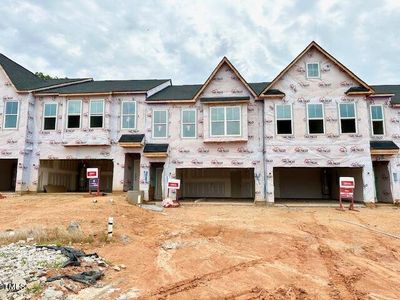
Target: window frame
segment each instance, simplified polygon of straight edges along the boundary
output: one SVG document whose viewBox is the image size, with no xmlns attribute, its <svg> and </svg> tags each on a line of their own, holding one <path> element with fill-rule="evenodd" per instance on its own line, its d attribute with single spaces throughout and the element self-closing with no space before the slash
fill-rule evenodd
<svg viewBox="0 0 400 300">
<path fill-rule="evenodd" d="M 104 99 L 90 99 L 89 104 L 89 128 L 92 129 L 101 129 L 105 127 L 105 103 Z M 102 103 L 102 115 L 101 113 L 102 119 L 102 126 L 100 127 L 92 127 L 91 121 L 91 117 L 94 116 L 100 116 L 100 114 L 96 114 L 92 115 L 91 109 L 92 110 L 91 106 L 92 102 L 97 102 L 101 101 Z"/>
<path fill-rule="evenodd" d="M 294 135 L 293 118 L 293 105 L 291 104 L 275 104 L 275 134 L 281 136 L 287 136 Z M 278 133 L 278 125 L 277 106 L 290 106 L 291 111 L 291 115 L 290 119 L 291 123 L 291 132 L 290 134 L 284 133 Z M 281 120 L 290 120 L 286 118 L 284 119 L 278 119 Z"/>
<path fill-rule="evenodd" d="M 4 106 L 3 121 L 3 129 L 8 130 L 13 130 L 18 129 L 19 125 L 20 106 L 20 101 L 16 100 L 8 100 L 4 102 Z M 8 114 L 6 113 L 7 103 L 17 103 L 17 113 L 15 114 Z M 15 127 L 6 127 L 6 117 L 8 116 L 16 116 L 16 123 Z"/>
<path fill-rule="evenodd" d="M 67 104 L 66 113 L 67 117 L 66 124 L 66 129 L 80 129 L 82 126 L 82 115 L 83 101 L 81 100 L 73 99 L 71 100 L 67 100 Z M 69 103 L 71 102 L 80 102 L 80 110 L 79 114 L 75 113 L 71 114 L 69 112 Z M 79 116 L 79 127 L 75 128 L 74 126 L 73 128 L 69 127 L 69 116 Z"/>
<path fill-rule="evenodd" d="M 385 125 L 385 121 L 384 123 L 385 118 L 384 113 L 384 109 L 382 104 L 372 104 L 369 106 L 370 116 L 370 123 L 372 136 L 384 136 L 386 132 Z M 380 119 L 374 120 L 372 114 L 372 107 L 380 107 L 382 112 L 382 119 Z M 382 123 L 383 133 L 381 134 L 375 134 L 374 131 L 373 122 L 375 121 L 381 121 Z"/>
<path fill-rule="evenodd" d="M 321 77 L 320 63 L 318 62 L 307 62 L 306 65 L 306 77 L 309 79 L 320 79 Z M 318 76 L 309 76 L 308 67 L 310 65 L 315 65 L 313 64 L 317 64 L 318 68 Z"/>
<path fill-rule="evenodd" d="M 58 118 L 57 119 L 58 111 L 58 103 L 48 102 L 43 104 L 43 116 L 42 129 L 44 131 L 53 131 L 57 130 Z M 46 117 L 45 113 L 46 109 L 46 105 L 56 105 L 56 109 L 55 116 L 48 116 Z M 55 118 L 55 125 L 54 129 L 45 129 L 45 122 L 46 118 Z"/>
<path fill-rule="evenodd" d="M 196 139 L 197 137 L 197 109 L 195 108 L 182 108 L 181 111 L 181 138 L 184 139 Z M 194 123 L 184 123 L 183 119 L 183 115 L 185 111 L 191 112 L 189 111 L 194 111 L 195 115 L 194 119 Z M 184 129 L 184 125 L 194 125 L 194 136 L 189 137 L 185 137 L 183 134 L 184 132 L 183 127 Z"/>
<path fill-rule="evenodd" d="M 239 105 L 231 105 L 229 106 L 210 106 L 209 111 L 209 131 L 210 137 L 214 138 L 229 137 L 241 137 L 242 135 L 242 107 Z M 222 135 L 213 135 L 212 132 L 212 125 L 213 121 L 212 120 L 212 109 L 216 109 L 217 108 L 224 108 L 224 121 L 223 119 L 224 125 L 224 134 Z M 227 111 L 227 108 L 239 108 L 239 134 L 227 134 L 227 123 L 228 123 L 226 111 Z M 237 122 L 237 120 L 230 120 L 228 121 L 233 121 Z"/>
<path fill-rule="evenodd" d="M 168 124 L 169 120 L 168 115 L 168 110 L 166 109 L 153 109 L 152 112 L 152 138 L 155 139 L 167 139 L 168 137 Z M 165 136 L 161 137 L 156 137 L 154 136 L 155 130 L 154 131 L 155 126 L 155 122 L 154 113 L 157 112 L 165 112 L 166 118 L 166 119 L 165 123 L 156 123 L 159 124 L 165 124 L 166 128 L 166 132 Z"/>
<path fill-rule="evenodd" d="M 135 100 L 123 100 L 121 103 L 121 129 L 123 129 L 132 130 L 137 129 L 137 101 Z M 123 113 L 123 109 L 124 103 L 134 103 L 135 108 L 134 119 L 134 127 L 132 128 L 123 126 L 123 122 L 124 116 L 129 116 L 133 114 L 125 114 Z"/>
<path fill-rule="evenodd" d="M 325 125 L 325 113 L 324 111 L 325 107 L 323 103 L 307 103 L 306 106 L 307 127 L 307 133 L 310 135 L 325 135 L 326 130 Z M 322 120 L 323 124 L 323 132 L 321 133 L 310 133 L 310 129 L 309 122 L 311 120 Z M 310 118 L 309 115 L 309 105 L 321 105 L 322 107 L 322 117 L 314 118 L 316 117 Z"/>
<path fill-rule="evenodd" d="M 350 102 L 352 103 L 338 103 L 339 124 L 340 134 L 357 134 L 358 132 L 357 112 L 357 108 L 354 102 Z M 342 127 L 341 120 L 344 119 L 354 119 L 355 123 L 355 132 L 347 133 L 343 133 L 342 131 Z M 352 105 L 353 105 L 354 109 L 354 117 L 341 117 L 341 113 L 340 108 L 341 104 Z"/>
</svg>

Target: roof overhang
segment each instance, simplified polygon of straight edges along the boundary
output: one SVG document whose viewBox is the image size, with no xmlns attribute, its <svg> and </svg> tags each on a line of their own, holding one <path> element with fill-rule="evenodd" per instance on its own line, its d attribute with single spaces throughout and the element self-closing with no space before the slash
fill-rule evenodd
<svg viewBox="0 0 400 300">
<path fill-rule="evenodd" d="M 120 138 L 118 143 L 119 143 L 120 146 L 126 148 L 140 148 L 144 146 L 144 139 L 145 135 L 143 134 L 123 134 Z"/>
<path fill-rule="evenodd" d="M 152 104 L 157 104 L 174 103 L 195 103 L 195 100 L 191 99 L 179 100 L 148 100 L 146 99 L 145 103 Z"/>
<path fill-rule="evenodd" d="M 399 154 L 399 147 L 392 141 L 371 141 L 370 144 L 370 149 L 371 155 L 395 155 Z"/>
<path fill-rule="evenodd" d="M 150 158 L 164 158 L 168 157 L 168 156 L 167 152 L 152 152 L 148 153 L 143 153 L 144 156 Z"/>
<path fill-rule="evenodd" d="M 152 158 L 164 158 L 168 156 L 168 152 L 169 144 L 145 144 L 144 151 L 143 149 L 143 154 L 145 157 Z"/>
<path fill-rule="evenodd" d="M 230 97 L 204 97 L 200 98 L 200 101 L 205 104 L 233 103 L 248 103 L 250 99 L 250 97 L 249 96 L 245 96 L 239 97 L 232 96 Z"/>
</svg>

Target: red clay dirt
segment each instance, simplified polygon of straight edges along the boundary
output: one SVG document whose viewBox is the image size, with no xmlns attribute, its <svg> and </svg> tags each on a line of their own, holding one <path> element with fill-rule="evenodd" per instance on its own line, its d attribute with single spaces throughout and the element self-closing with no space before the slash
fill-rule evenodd
<svg viewBox="0 0 400 300">
<path fill-rule="evenodd" d="M 0 200 L 0 232 L 9 229 L 25 229 L 37 226 L 52 228 L 59 226 L 67 227 L 71 220 L 79 221 L 83 232 L 94 237 L 94 243 L 73 245 L 88 252 L 95 252 L 112 264 L 124 264 L 127 268 L 117 272 L 111 269 L 107 271 L 102 282 L 120 288 L 112 293 L 104 294 L 101 299 L 113 299 L 132 288 L 139 289 L 140 299 L 393 299 L 400 299 L 400 240 L 341 221 L 349 221 L 400 236 L 399 208 L 392 206 L 369 208 L 361 208 L 359 212 L 341 212 L 331 208 L 305 208 L 263 207 L 231 205 L 184 205 L 179 208 L 167 209 L 163 213 L 148 211 L 127 203 L 122 195 L 111 195 L 96 198 L 98 203 L 92 203 L 93 199 L 79 195 L 63 195 L 40 194 L 10 197 Z M 103 242 L 109 215 L 114 217 L 114 240 L 110 243 Z"/>
</svg>

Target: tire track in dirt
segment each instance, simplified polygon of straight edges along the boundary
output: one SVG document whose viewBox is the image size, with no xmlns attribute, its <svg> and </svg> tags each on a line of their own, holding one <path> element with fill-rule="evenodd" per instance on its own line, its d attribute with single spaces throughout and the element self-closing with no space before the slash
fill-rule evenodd
<svg viewBox="0 0 400 300">
<path fill-rule="evenodd" d="M 318 245 L 318 251 L 320 256 L 321 256 L 326 269 L 329 275 L 329 287 L 330 291 L 329 296 L 333 299 L 365 299 L 366 293 L 357 290 L 354 285 L 362 277 L 363 273 L 357 270 L 350 275 L 343 274 L 340 270 L 339 262 L 342 261 L 342 257 L 335 251 L 328 246 L 323 240 L 329 231 L 328 227 L 319 223 L 314 213 L 311 214 L 312 220 L 311 224 L 304 223 L 299 225 L 300 230 L 309 234 L 315 239 Z"/>
<path fill-rule="evenodd" d="M 209 281 L 218 279 L 231 273 L 241 271 L 253 267 L 262 263 L 265 259 L 256 259 L 249 261 L 240 263 L 236 265 L 213 272 L 207 273 L 203 275 L 184 280 L 165 286 L 159 288 L 155 291 L 141 297 L 138 299 L 148 299 L 149 297 L 159 299 L 168 299 L 169 296 L 191 290 L 199 286 L 205 285 Z"/>
</svg>

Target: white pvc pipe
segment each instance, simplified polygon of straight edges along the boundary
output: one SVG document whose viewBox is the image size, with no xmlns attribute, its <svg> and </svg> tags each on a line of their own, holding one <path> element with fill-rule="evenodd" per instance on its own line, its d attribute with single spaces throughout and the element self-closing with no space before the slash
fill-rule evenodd
<svg viewBox="0 0 400 300">
<path fill-rule="evenodd" d="M 108 239 L 111 239 L 112 238 L 113 230 L 113 217 L 109 217 L 108 220 Z"/>
</svg>

